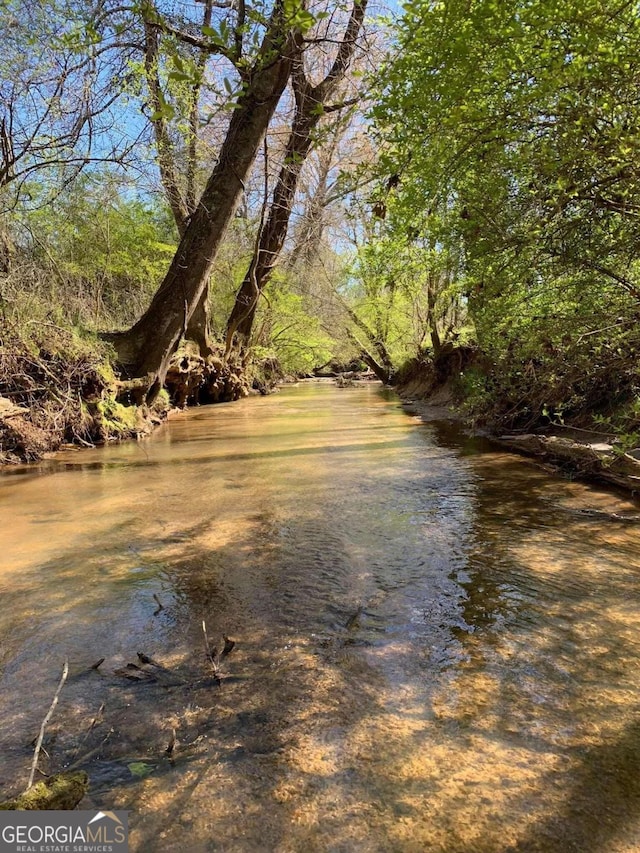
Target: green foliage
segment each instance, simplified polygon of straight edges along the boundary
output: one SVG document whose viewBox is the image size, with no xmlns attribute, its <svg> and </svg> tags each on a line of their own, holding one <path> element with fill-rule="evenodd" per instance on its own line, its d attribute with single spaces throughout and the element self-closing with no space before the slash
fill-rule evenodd
<svg viewBox="0 0 640 853">
<path fill-rule="evenodd" d="M 172 226 L 163 210 L 147 202 L 125 196 L 106 178 L 101 181 L 85 179 L 70 193 L 60 198 L 55 206 L 46 206 L 23 216 L 21 223 L 25 241 L 31 255 L 43 270 L 50 271 L 46 282 L 32 282 L 32 288 L 39 290 L 44 298 L 48 286 L 50 294 L 49 309 L 58 307 L 73 322 L 88 326 L 119 325 L 131 321 L 161 281 L 173 256 L 176 244 Z M 67 292 L 75 288 L 75 297 L 66 299 Z"/>
<path fill-rule="evenodd" d="M 459 246 L 460 260 L 456 277 L 490 368 L 484 380 L 475 375 L 470 383 L 474 411 L 507 424 L 527 425 L 624 404 L 635 397 L 640 380 L 636 359 L 640 338 L 636 331 L 640 298 L 640 158 L 640 102 L 637 97 L 640 24 L 636 4 L 622 4 L 615 9 L 600 0 L 516 0 L 455 0 L 445 3 L 407 2 L 393 59 L 386 64 L 379 78 L 379 101 L 373 112 L 383 149 L 377 205 L 385 204 L 388 229 L 426 242 L 436 253 Z"/>
<path fill-rule="evenodd" d="M 302 34 L 306 33 L 312 28 L 316 21 L 316 17 L 312 13 L 305 9 L 304 4 L 298 0 L 284 0 L 283 6 L 285 18 L 288 24 L 291 28 L 299 30 Z"/>
<path fill-rule="evenodd" d="M 288 281 L 280 272 L 272 275 L 267 298 L 262 302 L 255 325 L 256 332 L 254 353 L 257 360 L 274 359 L 278 362 L 283 372 L 289 375 L 303 375 L 312 371 L 315 366 L 323 364 L 330 360 L 336 348 L 335 341 L 323 329 L 319 317 L 311 313 L 302 295 L 292 292 Z"/>
<path fill-rule="evenodd" d="M 384 223 L 369 224 L 369 238 L 358 250 L 350 270 L 350 285 L 344 290 L 353 315 L 353 334 L 361 340 L 366 349 L 381 344 L 395 367 L 429 349 L 433 354 L 458 331 L 465 316 L 459 280 L 459 253 L 436 241 L 431 235 L 427 237 L 417 236 L 393 213 Z"/>
</svg>

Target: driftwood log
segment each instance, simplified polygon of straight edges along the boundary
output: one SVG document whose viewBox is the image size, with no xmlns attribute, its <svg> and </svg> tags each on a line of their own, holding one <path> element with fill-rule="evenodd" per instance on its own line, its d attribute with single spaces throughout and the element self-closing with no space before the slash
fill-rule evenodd
<svg viewBox="0 0 640 853">
<path fill-rule="evenodd" d="M 602 443 L 582 443 L 564 437 L 527 434 L 502 436 L 498 440 L 500 445 L 525 455 L 541 458 L 555 465 L 568 468 L 580 476 L 606 482 L 632 490 L 640 490 L 640 461 L 629 453 L 618 452 L 610 445 Z"/>
</svg>

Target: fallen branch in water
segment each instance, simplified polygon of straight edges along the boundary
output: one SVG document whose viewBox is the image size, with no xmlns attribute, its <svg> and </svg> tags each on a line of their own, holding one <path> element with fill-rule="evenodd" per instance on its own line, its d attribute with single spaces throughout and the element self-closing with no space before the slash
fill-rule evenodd
<svg viewBox="0 0 640 853">
<path fill-rule="evenodd" d="M 57 704 L 63 687 L 68 675 L 68 661 L 65 660 L 61 678 L 48 711 L 41 725 L 39 735 L 37 740 L 26 792 L 33 786 L 35 774 L 44 737 L 46 727 L 50 720 Z"/>
<path fill-rule="evenodd" d="M 114 674 L 136 682 L 156 682 L 157 680 L 151 673 L 132 663 L 127 663 L 126 666 L 113 670 Z"/>
<path fill-rule="evenodd" d="M 187 683 L 184 678 L 175 672 L 144 653 L 138 651 L 137 656 L 139 661 L 142 666 L 139 671 L 149 673 L 148 669 L 144 669 L 144 667 L 152 667 L 157 677 L 163 677 L 165 686 L 174 686 L 183 685 Z M 129 667 L 136 666 L 129 663 Z"/>
<path fill-rule="evenodd" d="M 66 772 L 68 773 L 75 770 L 79 767 L 85 764 L 96 755 L 99 754 L 106 742 L 115 731 L 111 727 L 105 736 L 98 746 L 89 751 L 76 760 L 66 768 Z"/>
<path fill-rule="evenodd" d="M 159 670 L 170 674 L 170 670 L 152 658 L 142 652 L 138 652 L 137 656 L 139 660 L 142 664 L 154 667 Z"/>
<path fill-rule="evenodd" d="M 102 717 L 105 707 L 105 703 L 101 703 L 100 707 L 91 722 L 87 730 L 81 739 L 72 756 L 75 759 L 84 743 L 97 725 L 102 721 Z"/>
</svg>

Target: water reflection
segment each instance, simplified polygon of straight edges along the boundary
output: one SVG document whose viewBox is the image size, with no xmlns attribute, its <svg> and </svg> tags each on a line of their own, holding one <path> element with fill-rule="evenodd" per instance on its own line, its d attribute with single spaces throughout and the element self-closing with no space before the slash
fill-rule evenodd
<svg viewBox="0 0 640 853">
<path fill-rule="evenodd" d="M 47 465 L 48 476 L 0 479 L 2 573 L 0 735 L 6 793 L 28 773 L 32 739 L 49 704 L 62 661 L 68 655 L 73 673 L 53 723 L 44 770 L 80 762 L 93 778 L 89 804 L 132 809 L 132 849 L 188 850 L 261 851 L 381 851 L 636 850 L 640 845 L 637 811 L 640 627 L 637 586 L 640 529 L 608 518 L 638 510 L 625 497 L 548 477 L 526 462 L 475 443 L 450 424 L 421 425 L 403 412 L 393 397 L 372 387 L 350 389 L 313 385 L 254 400 L 183 414 L 146 443 L 64 455 Z M 214 644 L 226 633 L 238 641 L 217 687 L 204 655 L 203 619 Z M 131 682 L 116 674 L 142 651 L 172 670 Z M 171 760 L 164 751 L 174 729 L 180 745 Z M 142 761 L 150 770 L 143 779 L 129 769 Z M 86 670 L 100 656 L 107 659 L 98 672 Z M 102 702 L 105 707 L 98 725 L 90 725 Z"/>
</svg>

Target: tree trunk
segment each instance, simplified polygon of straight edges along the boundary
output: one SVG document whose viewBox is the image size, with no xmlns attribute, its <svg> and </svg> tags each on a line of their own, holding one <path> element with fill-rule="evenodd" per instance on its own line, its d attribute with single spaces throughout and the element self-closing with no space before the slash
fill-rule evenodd
<svg viewBox="0 0 640 853">
<path fill-rule="evenodd" d="M 371 353 L 363 349 L 361 352 L 361 358 L 371 369 L 378 379 L 386 385 L 390 385 L 394 384 L 392 371 L 391 371 L 376 360 Z"/>
<path fill-rule="evenodd" d="M 227 326 L 227 353 L 231 348 L 234 341 L 240 352 L 248 346 L 255 318 L 260 294 L 269 280 L 285 241 L 299 175 L 304 161 L 311 147 L 313 129 L 318 123 L 320 116 L 319 112 L 313 113 L 311 104 L 299 104 L 286 148 L 284 164 L 279 174 L 267 220 L 259 240 L 258 246 L 237 295 Z"/>
<path fill-rule="evenodd" d="M 318 252 L 324 228 L 324 216 L 327 199 L 327 186 L 329 173 L 332 163 L 332 156 L 335 150 L 335 144 L 329 152 L 329 156 L 323 157 L 320 168 L 319 182 L 315 193 L 308 201 L 303 212 L 293 247 L 287 258 L 286 265 L 289 270 L 294 270 L 298 264 L 310 265 L 313 258 Z"/>
<path fill-rule="evenodd" d="M 200 356 L 205 359 L 214 353 L 211 343 L 210 332 L 210 315 L 209 296 L 210 280 L 208 276 L 201 295 L 191 316 L 188 321 L 185 336 L 188 340 L 192 341 L 197 345 Z"/>
<path fill-rule="evenodd" d="M 350 306 L 343 302 L 343 307 L 354 325 L 366 335 L 376 355 L 361 343 L 353 333 L 347 328 L 347 334 L 362 350 L 362 358 L 371 368 L 379 379 L 386 384 L 394 384 L 395 369 L 391 357 L 381 336 L 375 334 Z"/>
<path fill-rule="evenodd" d="M 368 350 L 351 330 L 347 328 L 346 333 L 349 338 L 359 349 L 362 360 L 369 366 L 376 376 L 383 384 L 388 385 L 394 384 L 394 375 L 395 373 L 388 357 L 379 360 Z"/>
<path fill-rule="evenodd" d="M 241 352 L 248 348 L 260 295 L 268 283 L 285 241 L 301 169 L 313 143 L 313 133 L 324 114 L 327 99 L 333 95 L 348 69 L 363 22 L 368 0 L 354 0 L 349 20 L 330 70 L 319 83 L 312 85 L 306 75 L 301 56 L 294 59 L 292 80 L 296 103 L 294 119 L 285 154 L 284 163 L 278 177 L 267 221 L 258 241 L 258 246 L 238 293 L 227 324 L 226 337 L 226 350 L 227 356 L 235 344 Z"/>
<path fill-rule="evenodd" d="M 190 319 L 202 296 L 213 261 L 243 192 L 245 183 L 268 125 L 289 77 L 294 53 L 300 49 L 300 37 L 291 35 L 280 50 L 274 45 L 275 23 L 263 42 L 261 66 L 254 70 L 233 114 L 219 159 L 209 179 L 196 210 L 188 223 L 168 272 L 144 315 L 128 331 L 108 336 L 115 346 L 121 366 L 131 376 L 149 376 L 148 401 L 153 400 L 162 387 L 169 361 L 186 329 Z"/>
<path fill-rule="evenodd" d="M 427 285 L 427 300 L 428 314 L 429 330 L 434 358 L 437 358 L 442 348 L 441 338 L 439 333 L 436 312 L 437 294 L 437 284 L 433 273 L 430 272 Z"/>
</svg>

